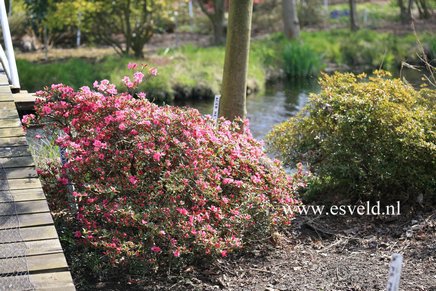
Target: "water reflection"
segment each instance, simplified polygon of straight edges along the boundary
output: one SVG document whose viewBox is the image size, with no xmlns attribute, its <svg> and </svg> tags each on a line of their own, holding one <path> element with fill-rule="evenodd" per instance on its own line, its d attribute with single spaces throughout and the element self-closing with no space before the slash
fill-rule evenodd
<svg viewBox="0 0 436 291">
<path fill-rule="evenodd" d="M 290 117 L 295 115 L 307 102 L 310 93 L 319 92 L 320 89 L 316 79 L 303 79 L 305 80 L 288 81 L 284 81 L 268 84 L 264 94 L 260 94 L 247 97 L 247 114 L 250 121 L 250 126 L 253 136 L 258 139 L 263 139 L 268 132 L 273 128 L 273 126 L 286 120 Z M 178 100 L 173 104 L 179 106 L 188 106 L 196 108 L 203 114 L 212 114 L 213 100 Z"/>
</svg>

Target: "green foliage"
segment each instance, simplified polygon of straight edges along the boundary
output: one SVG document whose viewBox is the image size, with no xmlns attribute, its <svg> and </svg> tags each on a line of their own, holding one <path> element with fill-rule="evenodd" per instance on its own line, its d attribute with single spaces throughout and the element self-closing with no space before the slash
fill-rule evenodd
<svg viewBox="0 0 436 291">
<path fill-rule="evenodd" d="M 297 5 L 298 15 L 299 21 L 301 26 L 306 26 L 322 24 L 323 20 L 323 12 L 320 8 L 322 5 L 322 0 L 303 0 L 296 2 L 299 4 Z"/>
<path fill-rule="evenodd" d="M 366 30 L 361 30 L 349 34 L 347 41 L 341 43 L 340 48 L 343 63 L 353 66 L 358 66 L 379 67 L 383 65 L 388 67 L 392 65 L 392 54 L 386 44 L 386 38 L 374 31 Z"/>
<path fill-rule="evenodd" d="M 285 47 L 283 52 L 284 60 L 284 71 L 288 77 L 296 78 L 301 77 L 314 76 L 318 74 L 320 70 L 321 66 L 321 60 L 318 54 L 309 46 L 303 43 L 299 42 L 289 42 Z"/>
<path fill-rule="evenodd" d="M 398 79 L 391 79 L 388 73 L 376 72 L 374 76 L 367 79 L 365 75 L 341 74 L 337 73 L 332 76 L 324 75 L 321 81 L 322 91 L 316 95 L 312 95 L 309 103 L 297 116 L 275 127 L 268 137 L 269 148 L 280 155 L 286 163 L 290 164 L 296 161 L 302 161 L 308 163 L 316 178 L 312 181 L 310 194 L 315 195 L 316 199 L 325 199 L 333 202 L 344 198 L 381 200 L 386 203 L 394 200 L 411 201 L 422 193 L 427 200 L 435 199 L 436 182 L 434 174 L 436 170 L 436 137 L 435 90 L 418 91 Z"/>
</svg>

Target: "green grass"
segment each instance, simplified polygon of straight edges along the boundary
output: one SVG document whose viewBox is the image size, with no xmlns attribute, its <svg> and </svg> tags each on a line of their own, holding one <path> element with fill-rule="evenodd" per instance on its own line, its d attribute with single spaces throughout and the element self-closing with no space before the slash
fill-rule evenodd
<svg viewBox="0 0 436 291">
<path fill-rule="evenodd" d="M 18 59 L 17 63 L 23 89 L 31 91 L 36 91 L 54 83 L 64 83 L 77 89 L 85 85 L 90 86 L 95 80 L 108 79 L 117 85 L 121 85 L 121 80 L 123 76 L 131 74 L 127 68 L 128 62 L 135 62 L 139 64 L 147 64 L 158 68 L 159 74 L 158 78 L 149 78 L 140 89 L 148 93 L 153 98 L 163 101 L 171 100 L 174 96 L 183 92 L 187 95 L 206 93 L 210 97 L 219 92 L 221 82 L 224 59 L 224 47 L 199 48 L 194 46 L 184 46 L 177 49 L 165 50 L 160 51 L 144 60 L 139 60 L 127 57 L 109 56 L 99 59 L 74 58 L 48 63 L 32 62 Z M 251 84 L 255 84 L 258 90 L 263 90 L 265 81 L 265 71 L 262 64 L 262 59 L 257 55 L 253 55 L 250 59 L 248 80 Z"/>
</svg>

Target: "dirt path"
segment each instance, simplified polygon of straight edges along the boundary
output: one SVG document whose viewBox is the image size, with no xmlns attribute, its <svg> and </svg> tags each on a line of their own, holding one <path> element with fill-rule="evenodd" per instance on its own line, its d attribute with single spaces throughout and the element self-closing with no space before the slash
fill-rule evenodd
<svg viewBox="0 0 436 291">
<path fill-rule="evenodd" d="M 403 254 L 404 259 L 400 290 L 409 291 L 436 291 L 436 209 L 429 213 L 417 215 L 412 218 L 401 217 L 392 221 L 374 218 L 319 217 L 315 218 L 301 217 L 296 220 L 290 232 L 269 238 L 271 243 L 265 244 L 263 248 L 254 250 L 246 254 L 220 261 L 212 266 L 187 268 L 183 273 L 160 277 L 152 276 L 146 280 L 138 281 L 136 287 L 132 286 L 129 290 L 261 290 L 269 291 L 282 290 L 298 291 L 303 290 L 346 290 L 350 291 L 365 290 L 385 290 L 391 255 L 396 252 Z M 108 290 L 127 290 L 124 284 L 99 284 L 99 289 Z"/>
</svg>

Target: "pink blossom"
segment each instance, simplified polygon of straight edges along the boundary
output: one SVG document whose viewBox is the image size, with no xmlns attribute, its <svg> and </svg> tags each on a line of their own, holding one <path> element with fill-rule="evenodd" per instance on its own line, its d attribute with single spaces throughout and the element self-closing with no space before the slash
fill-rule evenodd
<svg viewBox="0 0 436 291">
<path fill-rule="evenodd" d="M 175 257 L 179 257 L 180 256 L 180 252 L 178 249 L 173 251 L 173 254 Z"/>
<path fill-rule="evenodd" d="M 188 213 L 189 213 L 187 209 L 183 208 L 179 208 L 175 209 L 181 214 L 184 215 L 188 215 Z"/>
<path fill-rule="evenodd" d="M 150 75 L 155 76 L 157 76 L 158 72 L 157 68 L 153 67 L 154 68 L 150 68 L 149 71 Z"/>
<path fill-rule="evenodd" d="M 118 127 L 120 130 L 124 131 L 126 129 L 126 125 L 124 123 L 120 123 Z"/>
<path fill-rule="evenodd" d="M 75 231 L 74 233 L 74 237 L 77 238 L 78 238 L 82 237 L 82 233 L 79 231 Z"/>
<path fill-rule="evenodd" d="M 159 162 L 163 154 L 159 152 L 155 152 L 153 155 L 153 159 L 157 162 Z"/>
<path fill-rule="evenodd" d="M 43 107 L 43 110 L 44 114 L 48 114 L 47 115 L 51 113 L 52 111 L 52 109 L 47 105 Z"/>
<path fill-rule="evenodd" d="M 142 72 L 138 72 L 134 73 L 134 77 L 133 75 L 135 83 L 139 84 L 140 83 L 143 81 L 144 75 Z"/>
<path fill-rule="evenodd" d="M 137 178 L 134 176 L 130 176 L 129 179 L 129 181 L 132 185 L 136 185 L 138 182 Z"/>
<path fill-rule="evenodd" d="M 157 246 L 152 246 L 151 249 L 151 251 L 156 253 L 161 252 L 161 248 Z"/>
<path fill-rule="evenodd" d="M 128 69 L 131 69 L 132 70 L 137 68 L 137 64 L 135 63 L 133 63 L 129 62 L 128 65 Z"/>
</svg>

